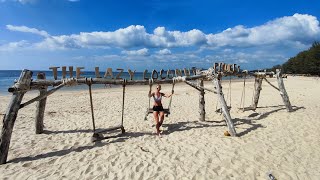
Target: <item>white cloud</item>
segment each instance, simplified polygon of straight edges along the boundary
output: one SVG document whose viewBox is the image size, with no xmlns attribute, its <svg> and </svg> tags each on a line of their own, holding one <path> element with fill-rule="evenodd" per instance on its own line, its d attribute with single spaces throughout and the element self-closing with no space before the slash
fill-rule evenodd
<svg viewBox="0 0 320 180">
<path fill-rule="evenodd" d="M 95 60 L 104 61 L 117 59 L 122 62 L 145 62 L 144 66 L 149 61 L 160 63 L 162 67 L 168 62 L 183 66 L 187 64 L 207 64 L 211 65 L 215 61 L 224 61 L 227 63 L 233 63 L 246 64 L 249 66 L 267 67 L 269 62 L 280 64 L 300 51 L 308 48 L 315 41 L 320 41 L 320 32 L 319 21 L 315 16 L 299 14 L 278 18 L 261 25 L 249 28 L 241 25 L 229 28 L 219 33 L 204 34 L 202 31 L 195 29 L 188 31 L 170 31 L 162 27 L 158 27 L 149 33 L 142 25 L 134 25 L 112 31 L 82 32 L 77 34 L 52 36 L 45 31 L 25 26 L 6 25 L 8 30 L 36 34 L 44 38 L 38 42 L 33 42 L 21 41 L 8 43 L 0 46 L 1 53 L 6 51 L 23 50 L 63 50 L 78 49 L 79 57 L 82 55 L 83 49 L 98 49 L 97 52 L 105 52 L 108 47 L 108 52 L 116 55 L 108 56 L 97 56 L 90 59 Z M 176 48 L 174 54 L 169 50 L 172 48 Z"/>
<path fill-rule="evenodd" d="M 199 45 L 206 43 L 206 37 L 204 33 L 202 31 L 195 29 L 186 32 L 176 31 L 168 31 L 163 27 L 157 27 L 153 32 L 153 34 L 149 34 L 149 38 L 148 40 L 151 45 L 157 47 L 183 47 Z"/>
<path fill-rule="evenodd" d="M 6 28 L 11 31 L 23 32 L 28 33 L 36 34 L 42 36 L 47 37 L 51 36 L 45 31 L 36 29 L 37 28 L 30 28 L 26 26 L 18 26 L 10 25 L 6 25 Z"/>
<path fill-rule="evenodd" d="M 11 51 L 23 49 L 29 46 L 30 46 L 30 42 L 29 44 L 26 40 L 22 40 L 20 41 L 7 43 L 7 44 L 0 45 L 0 51 Z"/>
<path fill-rule="evenodd" d="M 303 44 L 309 44 L 316 40 L 320 40 L 320 31 L 319 22 L 315 16 L 298 14 L 294 14 L 293 16 L 288 16 L 276 19 L 268 22 L 262 25 L 251 28 L 247 28 L 243 26 L 237 26 L 233 28 L 229 28 L 220 33 L 216 34 L 211 34 L 207 35 L 208 43 L 209 46 L 232 46 L 236 47 L 251 46 L 255 46 L 271 44 L 290 43 L 295 42 L 299 42 Z"/>
<path fill-rule="evenodd" d="M 148 56 L 149 54 L 149 50 L 147 48 L 143 48 L 143 49 L 136 50 L 132 50 L 128 51 L 126 50 L 122 51 L 122 54 L 124 54 L 132 56 Z"/>
<path fill-rule="evenodd" d="M 168 49 L 162 49 L 157 52 L 157 53 L 161 55 L 168 55 L 172 54 L 170 50 Z"/>
<path fill-rule="evenodd" d="M 166 31 L 163 27 L 159 27 L 154 30 L 154 34 L 147 33 L 144 26 L 136 25 L 132 25 L 125 28 L 121 28 L 115 31 L 101 32 L 82 32 L 78 34 L 55 36 L 48 37 L 43 41 L 37 44 L 37 47 L 50 48 L 55 48 L 59 49 L 64 48 L 104 48 L 109 47 L 130 48 L 145 47 L 149 48 L 168 47 L 180 47 L 197 46 L 205 43 L 205 34 L 198 30 L 193 30 L 185 32 L 175 31 Z"/>
<path fill-rule="evenodd" d="M 270 21 L 262 25 L 249 28 L 241 25 L 230 28 L 216 34 L 205 34 L 201 31 L 196 29 L 184 32 L 180 31 L 169 31 L 162 27 L 155 28 L 152 33 L 148 33 L 143 25 L 133 25 L 113 31 L 85 32 L 81 32 L 77 34 L 55 36 L 51 36 L 45 31 L 34 28 L 30 28 L 25 26 L 19 26 L 7 25 L 8 30 L 32 33 L 46 37 L 42 42 L 34 43 L 35 47 L 46 49 L 60 49 L 93 48 L 122 48 L 126 49 L 131 48 L 151 48 L 192 47 L 205 47 L 211 49 L 223 47 L 250 47 L 281 44 L 293 44 L 308 45 L 314 41 L 320 40 L 320 31 L 319 22 L 315 16 L 298 14 L 291 16 L 287 16 Z"/>
</svg>

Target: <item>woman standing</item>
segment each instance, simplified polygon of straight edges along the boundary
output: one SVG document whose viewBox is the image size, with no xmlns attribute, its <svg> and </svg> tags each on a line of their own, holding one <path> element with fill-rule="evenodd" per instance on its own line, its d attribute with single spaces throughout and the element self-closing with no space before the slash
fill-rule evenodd
<svg viewBox="0 0 320 180">
<path fill-rule="evenodd" d="M 157 135 L 161 136 L 160 135 L 160 127 L 162 124 L 164 120 L 164 110 L 162 104 L 162 97 L 164 97 L 168 98 L 172 96 L 172 92 L 171 94 L 165 94 L 161 92 L 161 86 L 159 83 L 156 87 L 156 91 L 151 93 L 151 86 L 148 94 L 149 98 L 152 97 L 153 97 L 154 101 L 153 108 L 153 114 L 156 124 L 156 129 Z"/>
</svg>

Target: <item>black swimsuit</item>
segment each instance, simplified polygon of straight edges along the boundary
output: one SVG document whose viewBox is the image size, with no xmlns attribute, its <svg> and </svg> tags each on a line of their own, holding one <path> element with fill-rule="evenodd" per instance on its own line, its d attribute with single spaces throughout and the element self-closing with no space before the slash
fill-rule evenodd
<svg viewBox="0 0 320 180">
<path fill-rule="evenodd" d="M 156 112 L 164 111 L 163 106 L 153 106 L 153 111 L 158 111 Z"/>
</svg>

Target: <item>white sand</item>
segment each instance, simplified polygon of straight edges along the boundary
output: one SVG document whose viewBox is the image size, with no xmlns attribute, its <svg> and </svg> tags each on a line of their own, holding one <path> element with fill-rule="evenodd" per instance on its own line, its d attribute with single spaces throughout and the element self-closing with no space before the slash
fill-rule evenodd
<svg viewBox="0 0 320 180">
<path fill-rule="evenodd" d="M 288 77 L 285 81 L 286 88 L 295 111 L 290 113 L 286 111 L 279 93 L 264 82 L 258 109 L 256 111 L 259 115 L 249 118 L 253 111 L 242 112 L 238 110 L 242 89 L 242 82 L 236 82 L 232 84 L 232 106 L 231 115 L 235 123 L 236 130 L 240 137 L 225 137 L 223 133 L 227 130 L 223 116 L 214 112 L 216 108 L 216 94 L 206 93 L 206 122 L 198 122 L 198 93 L 190 87 L 184 84 L 177 84 L 175 90 L 176 94 L 173 98 L 172 113 L 164 122 L 164 134 L 161 139 L 155 136 L 155 127 L 150 127 L 153 123 L 152 114 L 148 116 L 148 121 L 143 121 L 145 110 L 148 105 L 147 86 L 128 86 L 126 96 L 124 124 L 127 132 L 124 136 L 109 139 L 96 144 L 91 142 L 92 130 L 88 91 L 67 92 L 63 91 L 55 93 L 48 98 L 44 121 L 47 134 L 35 135 L 35 104 L 22 109 L 19 113 L 13 132 L 7 164 L 0 166 L 0 179 L 35 179 L 39 178 L 54 179 L 267 179 L 267 173 L 271 172 L 277 179 L 320 179 L 320 97 L 319 93 L 320 81 L 314 78 Z M 121 106 L 122 92 L 118 87 L 105 90 L 94 90 L 94 102 L 97 127 L 102 128 L 118 124 L 121 120 Z M 252 96 L 253 82 L 247 83 L 246 100 L 246 106 L 250 105 Z M 0 113 L 4 113 L 10 99 L 8 96 L 1 96 Z M 26 95 L 24 101 L 35 96 L 35 92 Z M 172 88 L 168 85 L 162 88 L 164 92 L 169 92 Z M 223 84 L 224 93 L 227 94 L 228 84 Z M 276 84 L 275 79 L 271 79 L 272 84 Z M 207 83 L 207 87 L 212 87 L 211 83 Z M 168 105 L 168 98 L 163 104 Z"/>
</svg>

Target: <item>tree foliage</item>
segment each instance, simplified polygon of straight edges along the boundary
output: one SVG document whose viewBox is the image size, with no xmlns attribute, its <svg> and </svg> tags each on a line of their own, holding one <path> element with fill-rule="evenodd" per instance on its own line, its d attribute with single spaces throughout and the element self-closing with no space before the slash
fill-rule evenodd
<svg viewBox="0 0 320 180">
<path fill-rule="evenodd" d="M 312 46 L 309 50 L 303 51 L 299 53 L 294 57 L 291 58 L 281 66 L 284 73 L 303 74 L 320 75 L 320 43 L 318 42 L 314 42 Z M 275 66 L 272 68 L 276 68 Z"/>
</svg>

